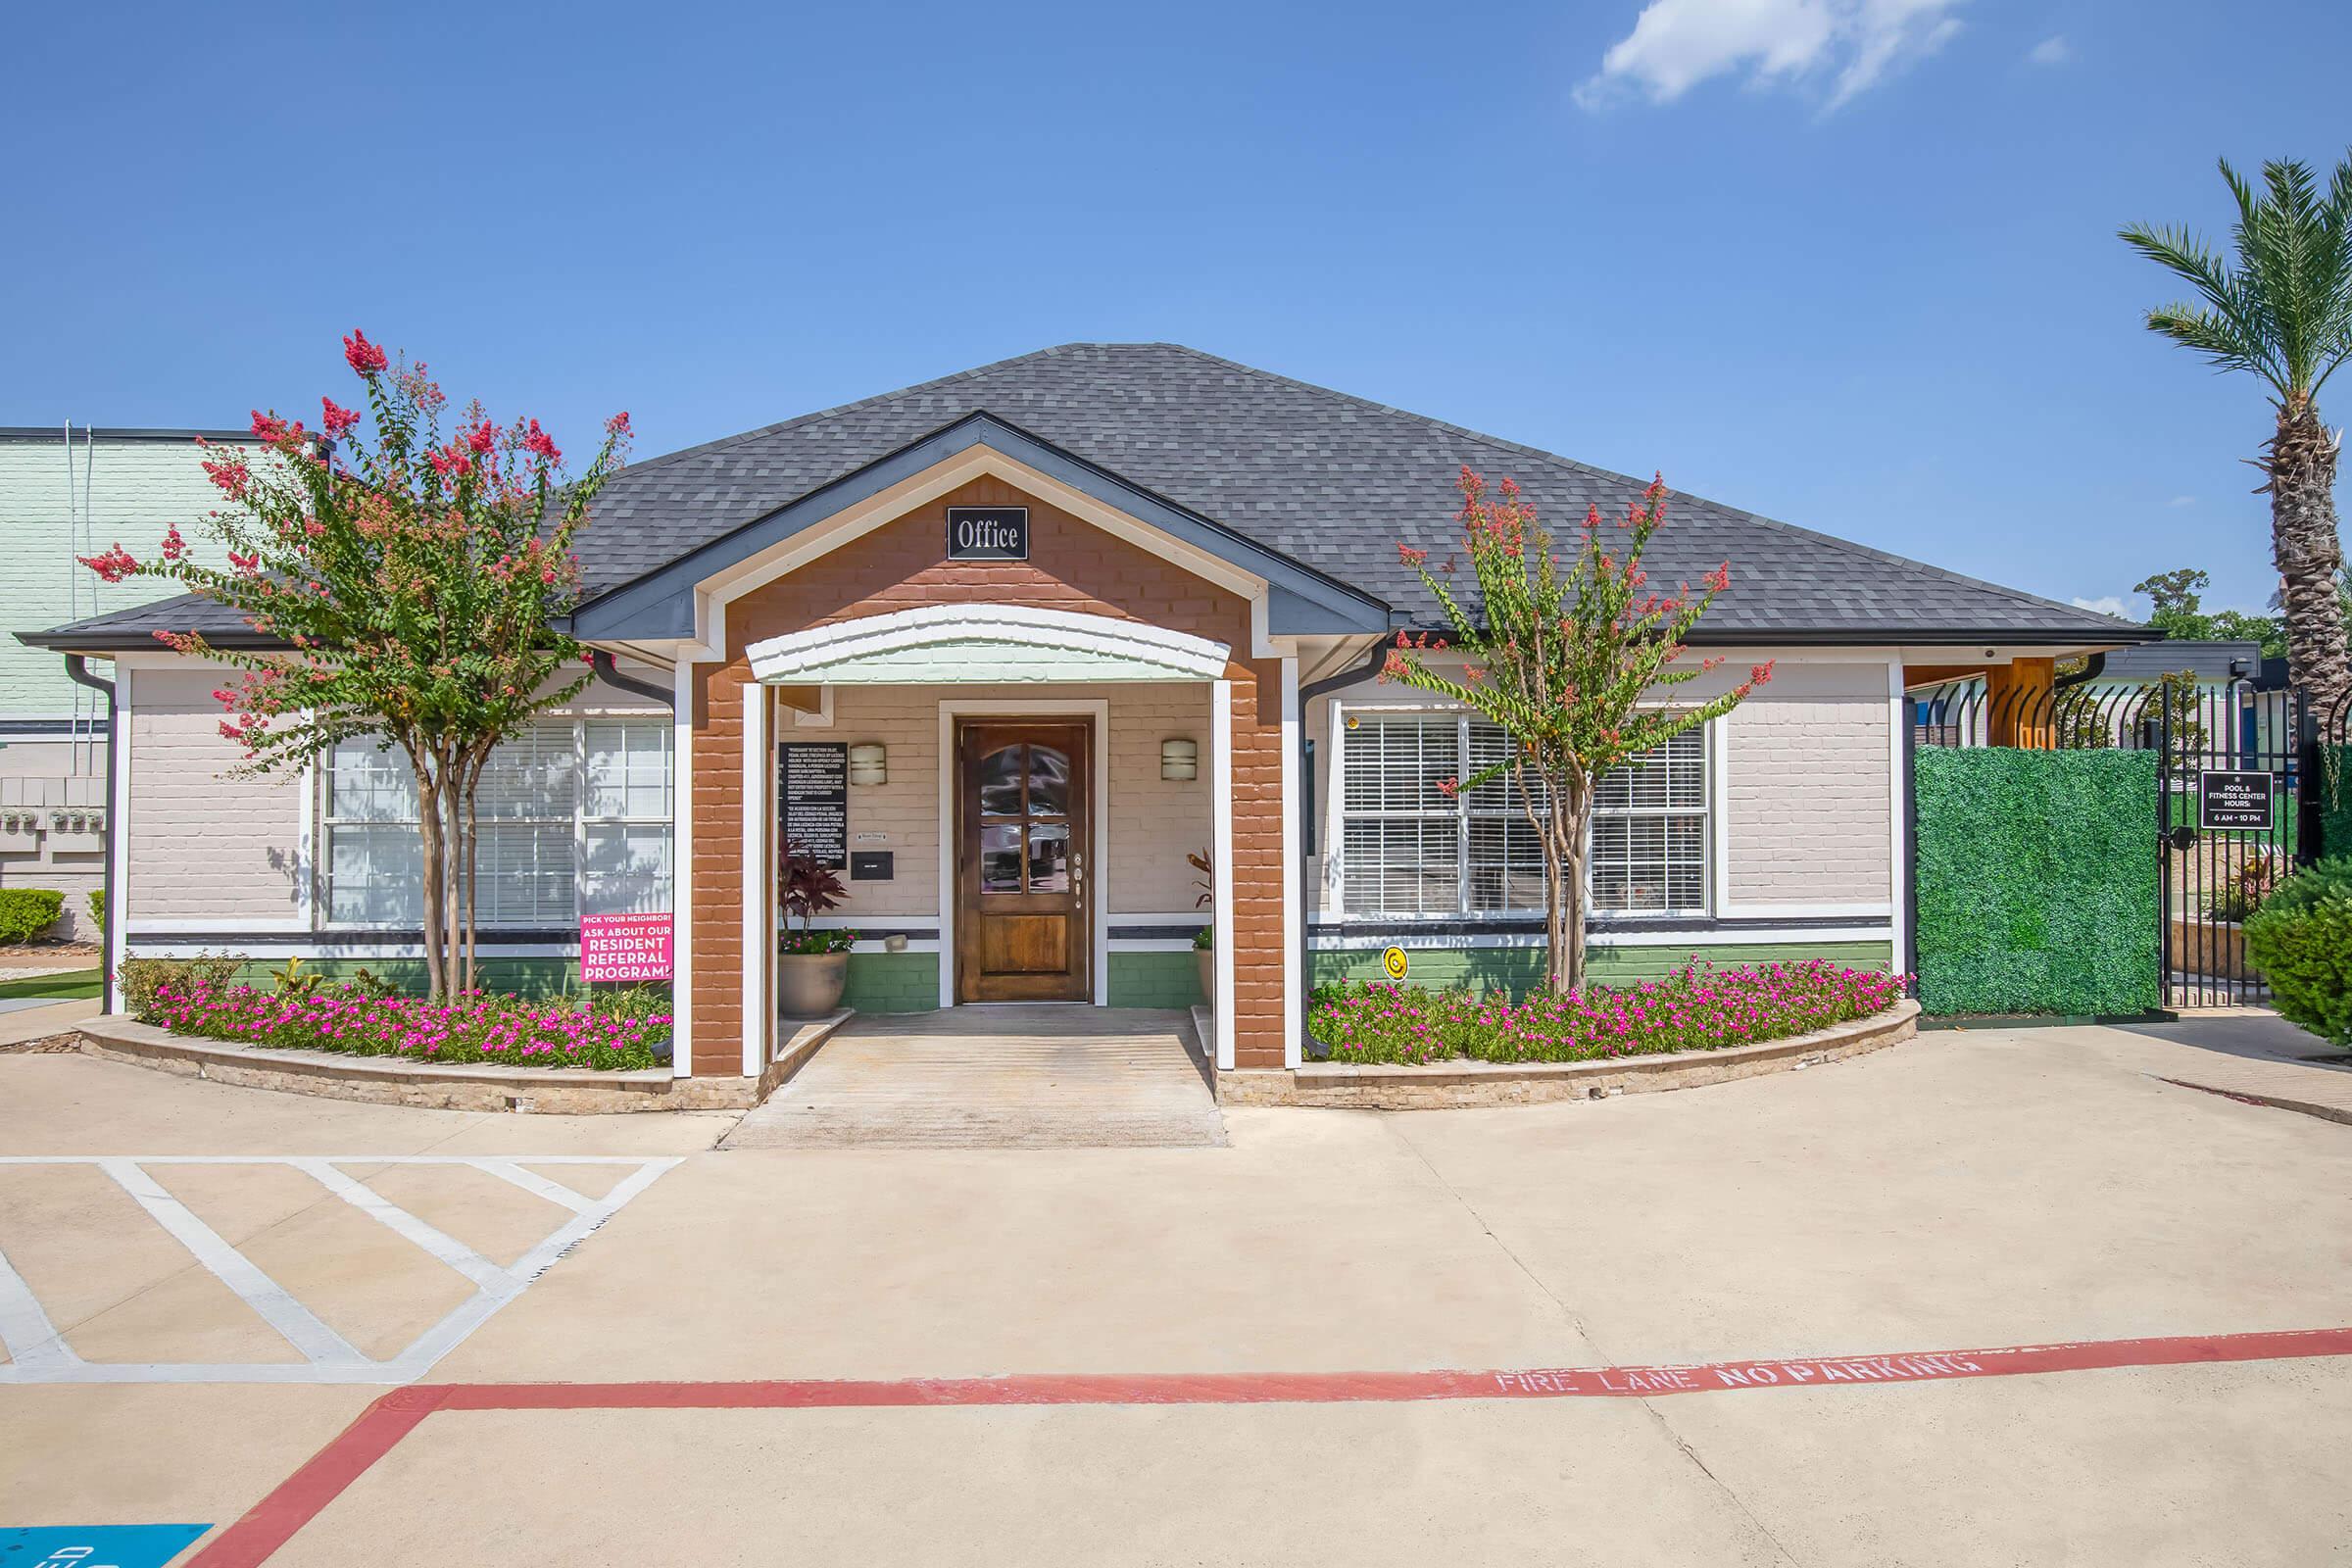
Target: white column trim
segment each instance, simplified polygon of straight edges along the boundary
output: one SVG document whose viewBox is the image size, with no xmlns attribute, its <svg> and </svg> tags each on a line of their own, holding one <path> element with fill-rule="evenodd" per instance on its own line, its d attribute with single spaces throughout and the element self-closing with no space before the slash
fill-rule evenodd
<svg viewBox="0 0 2352 1568">
<path fill-rule="evenodd" d="M 1236 1008 L 1236 962 L 1233 898 L 1233 829 L 1232 681 L 1226 677 L 1212 681 L 1211 762 L 1213 785 L 1213 913 L 1217 928 L 1214 946 L 1215 996 L 1213 1005 L 1218 1069 L 1231 1070 L 1235 1063 Z"/>
<path fill-rule="evenodd" d="M 127 956 L 127 935 L 133 906 L 129 848 L 131 834 L 130 792 L 134 749 L 133 703 L 133 668 L 119 659 L 114 672 L 115 690 L 110 742 L 111 795 L 108 847 L 113 869 L 109 913 L 112 939 L 108 958 L 110 976 L 118 977 L 109 993 L 118 1008 L 121 1004 L 119 972 Z"/>
<path fill-rule="evenodd" d="M 672 1076 L 689 1077 L 693 1071 L 693 955 L 690 894 L 694 847 L 693 759 L 696 664 L 682 657 L 672 668 L 673 710 L 671 768 L 672 823 L 670 897 L 672 931 Z"/>
<path fill-rule="evenodd" d="M 1281 950 L 1284 956 L 1283 1038 L 1285 1066 L 1296 1069 L 1302 1061 L 1302 1023 L 1304 920 L 1301 859 L 1302 834 L 1302 807 L 1300 767 L 1301 715 L 1298 695 L 1298 659 L 1288 655 L 1280 661 L 1281 698 L 1282 921 Z"/>
<path fill-rule="evenodd" d="M 769 956 L 777 942 L 772 897 L 773 858 L 767 852 L 771 766 L 769 713 L 775 706 L 775 695 L 761 684 L 746 683 L 742 697 L 742 895 L 741 1033 L 743 1076 L 757 1078 L 765 1066 L 775 1001 L 769 982 Z"/>
<path fill-rule="evenodd" d="M 1729 808 L 1730 743 L 1735 710 L 1708 723 L 1708 785 L 1710 815 L 1710 911 L 1719 918 L 1733 912 L 1730 870 L 1731 824 Z"/>
<path fill-rule="evenodd" d="M 321 777 L 318 755 L 307 758 L 302 768 L 298 814 L 298 835 L 295 869 L 295 910 L 290 922 L 307 931 L 321 923 L 318 914 L 319 871 L 317 853 L 319 839 Z M 307 709 L 302 712 L 306 724 L 316 718 L 316 709 Z"/>
<path fill-rule="evenodd" d="M 1889 876 L 1891 946 L 1890 968 L 1899 974 L 1905 965 L 1908 935 L 1905 914 L 1905 835 L 1904 765 L 1906 735 L 1904 721 L 1905 685 L 1902 661 L 1898 656 L 1887 662 L 1889 688 L 1888 719 L 1889 727 Z"/>
<path fill-rule="evenodd" d="M 1346 702 L 1335 695 L 1327 702 L 1331 730 L 1326 775 L 1326 797 L 1323 809 L 1321 886 L 1318 893 L 1318 906 L 1326 918 L 1343 918 L 1345 909 L 1344 800 L 1346 760 Z"/>
</svg>

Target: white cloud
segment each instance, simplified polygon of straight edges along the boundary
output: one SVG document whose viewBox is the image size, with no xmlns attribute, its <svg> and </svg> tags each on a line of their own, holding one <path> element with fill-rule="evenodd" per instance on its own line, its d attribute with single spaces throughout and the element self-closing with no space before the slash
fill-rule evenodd
<svg viewBox="0 0 2352 1568">
<path fill-rule="evenodd" d="M 2073 58 L 2072 48 L 2067 38 L 2062 34 L 2056 34 L 2042 40 L 2029 51 L 2026 58 L 2030 64 L 2047 67 L 2065 64 Z"/>
<path fill-rule="evenodd" d="M 1958 31 L 1961 24 L 1950 14 L 1965 0 L 1649 0 L 1630 31 L 1605 53 L 1598 73 L 1576 87 L 1576 100 L 1587 109 L 1600 108 L 1633 90 L 1659 104 L 1671 102 L 1701 81 L 1723 74 L 1743 74 L 1747 85 L 1758 88 L 1827 80 L 1825 114 L 1940 47 Z"/>
<path fill-rule="evenodd" d="M 2076 597 L 2070 602 L 2077 608 L 2125 619 L 2132 619 L 2124 601 L 2120 596 L 2110 595 L 2094 599 Z"/>
<path fill-rule="evenodd" d="M 2193 506 L 2197 499 L 2192 495 L 2177 495 L 2169 500 L 2167 504 L 2168 508 L 2179 509 Z"/>
</svg>

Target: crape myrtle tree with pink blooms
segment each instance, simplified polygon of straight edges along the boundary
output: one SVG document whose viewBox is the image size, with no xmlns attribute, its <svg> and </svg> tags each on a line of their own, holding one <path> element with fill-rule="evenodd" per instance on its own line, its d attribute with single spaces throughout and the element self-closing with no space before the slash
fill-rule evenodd
<svg viewBox="0 0 2352 1568">
<path fill-rule="evenodd" d="M 1668 594 L 1649 589 L 1642 556 L 1667 515 L 1666 488 L 1656 479 L 1611 527 L 1589 507 L 1575 553 L 1564 563 L 1532 505 L 1508 477 L 1494 487 L 1465 465 L 1458 482 L 1463 503 L 1456 516 L 1471 580 L 1461 583 L 1458 559 L 1431 569 L 1427 552 L 1398 544 L 1400 561 L 1415 567 L 1452 625 L 1452 637 L 1400 632 L 1381 675 L 1458 702 L 1505 731 L 1505 757 L 1464 778 L 1441 781 L 1446 795 L 1503 779 L 1540 842 L 1545 894 L 1548 990 L 1556 996 L 1582 990 L 1585 980 L 1585 893 L 1591 815 L 1596 783 L 1612 769 L 1733 709 L 1772 675 L 1770 662 L 1751 667 L 1746 678 L 1712 698 L 1676 703 L 1666 693 L 1720 666 L 1718 657 L 1685 663 L 1686 638 L 1731 579 L 1727 563 L 1694 590 L 1686 582 Z"/>
<path fill-rule="evenodd" d="M 616 414 L 583 472 L 567 474 L 556 444 L 533 418 L 500 426 L 472 403 L 445 429 L 446 397 L 421 363 L 392 363 L 382 348 L 356 331 L 344 340 L 345 359 L 364 386 L 365 413 L 322 398 L 319 429 L 258 411 L 252 420 L 271 459 L 255 463 L 246 448 L 216 448 L 202 466 L 226 502 L 201 524 L 225 548 L 225 569 L 199 564 L 174 524 L 152 559 L 138 561 L 118 545 L 82 563 L 110 582 L 132 576 L 161 577 L 231 609 L 277 648 L 220 647 L 199 636 L 158 633 L 173 650 L 228 665 L 237 675 L 214 694 L 227 712 L 221 732 L 244 747 L 243 772 L 290 773 L 347 740 L 364 737 L 404 754 L 418 783 L 425 965 L 436 1001 L 475 990 L 476 787 L 496 744 L 538 713 L 566 703 L 588 684 L 584 648 L 555 625 L 575 598 L 579 572 L 570 547 L 591 500 L 623 461 L 629 418 Z"/>
</svg>

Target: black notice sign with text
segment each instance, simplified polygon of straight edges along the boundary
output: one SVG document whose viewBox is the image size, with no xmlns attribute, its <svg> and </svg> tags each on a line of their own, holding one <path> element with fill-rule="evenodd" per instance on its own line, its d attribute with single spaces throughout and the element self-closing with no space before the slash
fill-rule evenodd
<svg viewBox="0 0 2352 1568">
<path fill-rule="evenodd" d="M 954 507 L 947 509 L 947 537 L 948 559 L 955 561 L 1027 560 L 1029 555 L 1028 508 L 1024 507 Z"/>
<path fill-rule="evenodd" d="M 2274 801 L 2272 775 L 2266 771 L 2203 771 L 2198 774 L 2199 828 L 2206 830 L 2240 830 L 2270 832 L 2274 827 Z"/>
<path fill-rule="evenodd" d="M 827 743 L 796 743 L 779 746 L 778 801 L 786 846 L 796 845 L 830 868 L 838 870 L 848 866 L 847 791 L 847 744 Z"/>
</svg>

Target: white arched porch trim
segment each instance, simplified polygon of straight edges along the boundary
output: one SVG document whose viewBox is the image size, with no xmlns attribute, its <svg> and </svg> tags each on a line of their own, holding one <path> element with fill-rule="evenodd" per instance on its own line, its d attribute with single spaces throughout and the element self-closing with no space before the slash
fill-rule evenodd
<svg viewBox="0 0 2352 1568">
<path fill-rule="evenodd" d="M 984 602 L 926 606 L 840 622 L 763 640 L 746 649 L 754 678 L 768 684 L 880 684 L 975 682 L 1154 681 L 1223 678 L 1230 656 L 1229 645 L 1144 623 L 1092 613 Z"/>
</svg>

